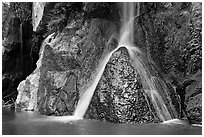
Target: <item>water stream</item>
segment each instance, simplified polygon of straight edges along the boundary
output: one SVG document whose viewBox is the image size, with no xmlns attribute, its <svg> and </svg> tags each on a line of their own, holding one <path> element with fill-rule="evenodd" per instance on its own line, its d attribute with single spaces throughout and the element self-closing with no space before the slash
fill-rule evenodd
<svg viewBox="0 0 204 137">
<path fill-rule="evenodd" d="M 80 98 L 80 99 L 77 106 L 75 110 L 74 116 L 81 118 L 83 118 L 87 110 L 91 100 L 94 92 L 104 71 L 105 67 L 113 53 L 119 49 L 119 48 L 123 45 L 119 46 L 105 57 L 101 62 L 98 68 L 98 70 L 96 70 L 97 73 L 95 78 L 92 83 L 86 90 Z"/>
<path fill-rule="evenodd" d="M 127 49 L 130 56 L 131 61 L 132 65 L 137 73 L 139 74 L 142 80 L 142 82 L 143 88 L 150 99 L 155 109 L 157 114 L 160 118 L 160 120 L 164 121 L 172 119 L 172 117 L 167 108 L 160 94 L 158 94 L 164 91 L 159 91 L 160 89 L 167 90 L 164 84 L 163 83 L 159 83 L 160 86 L 164 86 L 161 88 L 157 88 L 158 86 L 154 79 L 155 79 L 150 73 L 145 63 L 139 55 L 141 53 L 140 49 L 132 44 L 134 39 L 134 20 L 135 16 L 134 15 L 135 3 L 131 3 L 126 2 L 128 3 L 123 3 L 123 20 L 122 25 L 123 23 L 120 33 L 120 38 L 119 42 L 118 47 L 109 53 L 108 53 L 104 59 L 102 59 L 96 71 L 96 76 L 93 80 L 91 84 L 86 90 L 80 98 L 74 114 L 75 117 L 83 118 L 87 110 L 91 100 L 94 92 L 97 86 L 106 66 L 113 53 L 117 51 L 119 48 L 124 47 Z M 137 5 L 137 9 L 139 9 L 139 2 Z M 137 13 L 138 17 L 139 13 Z M 139 12 L 139 10 L 136 11 Z"/>
</svg>

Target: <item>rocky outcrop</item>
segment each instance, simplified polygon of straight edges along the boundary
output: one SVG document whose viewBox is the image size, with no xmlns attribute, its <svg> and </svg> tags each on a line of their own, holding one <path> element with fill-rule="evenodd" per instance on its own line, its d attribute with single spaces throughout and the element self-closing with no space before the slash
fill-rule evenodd
<svg viewBox="0 0 204 137">
<path fill-rule="evenodd" d="M 39 87 L 39 91 L 37 95 L 38 99 L 38 109 L 42 114 L 51 115 L 67 115 L 67 114 L 71 115 L 74 110 L 74 109 L 79 97 L 78 93 L 77 84 L 78 74 L 77 70 L 78 64 L 73 64 L 75 63 L 73 58 L 66 55 L 70 53 L 64 49 L 60 50 L 60 48 L 58 53 L 54 52 L 53 48 L 48 45 L 45 45 L 45 48 L 43 52 L 43 56 L 40 69 Z"/>
<path fill-rule="evenodd" d="M 32 74 L 27 77 L 25 81 L 24 79 L 19 85 L 17 89 L 19 93 L 17 98 L 16 101 L 17 106 L 16 107 L 17 109 L 22 108 L 26 110 L 33 110 L 37 108 L 37 93 L 39 82 L 39 71 L 35 70 Z"/>
<path fill-rule="evenodd" d="M 59 39 L 63 37 L 57 36 L 54 40 L 52 35 L 46 39 L 43 44 L 41 50 L 40 54 L 40 58 L 37 63 L 37 67 L 35 71 L 31 75 L 27 77 L 25 81 L 21 82 L 18 88 L 19 94 L 16 102 L 18 108 L 21 108 L 31 110 L 37 110 L 43 114 L 50 115 L 66 115 L 72 113 L 75 107 L 74 106 L 78 98 L 77 82 L 78 74 L 77 70 L 78 65 L 75 63 L 74 65 L 74 57 L 72 56 L 70 51 L 73 51 L 69 44 L 65 43 L 61 44 Z M 62 41 L 68 38 L 65 36 Z M 60 43 L 55 44 L 56 40 Z M 69 45 L 69 48 L 66 47 Z"/>
<path fill-rule="evenodd" d="M 46 3 L 44 2 L 33 2 L 32 19 L 33 31 L 37 31 L 36 30 L 43 16 L 44 8 L 44 7 Z"/>
<path fill-rule="evenodd" d="M 18 88 L 19 94 L 16 103 L 19 108 L 33 110 L 38 110 L 41 114 L 50 115 L 72 115 L 79 98 L 89 85 L 93 79 L 96 69 L 100 62 L 102 56 L 114 49 L 118 42 L 109 47 L 108 41 L 114 32 L 118 33 L 118 19 L 114 14 L 119 12 L 115 9 L 114 11 L 106 12 L 110 9 L 114 9 L 110 3 L 104 3 L 100 4 L 94 3 L 85 3 L 84 9 L 78 8 L 77 14 L 70 15 L 68 20 L 67 14 L 61 11 L 68 9 L 73 11 L 71 4 L 62 3 L 58 4 L 56 11 L 49 12 L 56 7 L 55 3 L 48 3 L 44 8 L 44 14 L 39 25 L 36 29 L 36 33 L 41 33 L 45 36 L 49 35 L 53 30 L 55 33 L 46 38 L 41 47 L 40 54 L 40 58 L 38 61 L 36 70 L 21 83 Z M 161 73 L 169 76 L 164 79 L 171 82 L 172 80 L 170 75 L 175 74 L 176 82 L 171 83 L 177 89 L 180 85 L 182 89 L 177 91 L 181 99 L 182 108 L 180 108 L 176 95 L 170 84 L 166 84 L 171 88 L 170 92 L 167 97 L 164 93 L 160 93 L 167 104 L 173 104 L 176 110 L 179 114 L 183 109 L 192 123 L 201 123 L 201 75 L 192 79 L 193 83 L 184 88 L 182 85 L 184 78 L 188 73 L 196 71 L 199 67 L 200 52 L 195 52 L 196 56 L 191 55 L 189 50 L 186 45 L 186 41 L 192 32 L 188 30 L 187 22 L 190 17 L 189 4 L 178 5 L 160 3 L 158 4 L 152 3 L 141 4 L 141 16 L 135 19 L 136 24 L 135 37 L 135 44 L 144 52 L 148 59 L 153 60 Z M 96 119 L 118 123 L 156 123 L 161 121 L 155 110 L 143 89 L 140 78 L 131 65 L 129 56 L 126 49 L 121 48 L 113 54 L 96 89 L 85 117 L 91 119 Z M 192 62 L 199 65 L 197 66 L 188 62 L 191 58 L 196 59 Z M 47 15 L 56 12 L 52 18 Z M 199 51 L 199 45 L 194 48 Z M 191 44 L 198 45 L 192 40 Z M 76 4 L 77 7 L 84 4 Z M 176 118 L 181 117 L 176 114 Z M 177 37 L 185 35 L 186 37 Z"/>
<path fill-rule="evenodd" d="M 199 71 L 192 77 L 191 81 L 192 79 L 193 83 L 186 87 L 185 101 L 185 105 L 186 109 L 185 110 L 188 118 L 191 123 L 196 124 L 202 124 L 202 73 L 203 72 Z"/>
<path fill-rule="evenodd" d="M 40 58 L 37 63 L 37 69 L 21 83 L 18 88 L 19 93 L 18 98 L 16 102 L 18 108 L 22 109 L 33 110 L 38 110 L 40 113 L 48 115 L 72 115 L 79 97 L 79 91 L 81 92 L 83 88 L 87 86 L 91 74 L 97 64 L 100 57 L 107 41 L 104 37 L 109 38 L 112 33 L 113 33 L 114 25 L 104 20 L 92 19 L 94 20 L 88 20 L 82 25 L 82 21 L 80 17 L 78 20 L 71 20 L 71 23 L 67 25 L 62 32 L 58 32 L 46 38 L 43 43 L 41 47 L 40 54 Z M 41 21 L 40 26 L 38 25 L 36 32 L 38 33 L 42 29 L 44 29 L 43 26 L 48 20 L 48 15 L 51 9 L 55 5 L 51 4 L 46 4 L 44 10 L 44 14 Z M 108 30 L 110 24 L 113 29 Z M 36 88 L 32 90 L 32 88 Z"/>
<path fill-rule="evenodd" d="M 37 63 L 37 67 L 35 71 L 22 82 L 21 83 L 18 88 L 19 93 L 17 101 L 17 107 L 22 109 L 37 110 L 42 114 L 51 115 L 72 115 L 79 98 L 79 94 L 84 91 L 84 88 L 88 86 L 88 82 L 91 78 L 90 76 L 95 69 L 98 63 L 99 59 L 103 53 L 107 40 L 104 39 L 102 33 L 107 36 L 112 32 L 101 32 L 100 30 L 102 26 L 108 26 L 112 23 L 105 21 L 95 19 L 91 21 L 83 26 L 79 29 L 72 28 L 66 27 L 61 34 L 52 34 L 44 41 L 40 51 L 40 58 Z"/>
<path fill-rule="evenodd" d="M 160 116 L 157 112 L 157 107 L 156 109 L 153 103 L 156 103 L 151 100 L 150 94 L 145 91 L 144 86 L 142 82 L 142 75 L 137 72 L 131 63 L 128 51 L 124 48 L 120 48 L 119 50 L 114 53 L 110 59 L 100 80 L 95 91 L 91 102 L 88 110 L 85 117 L 92 119 L 97 119 L 110 122 L 119 123 L 154 123 L 163 122 Z M 173 100 L 174 104 L 179 101 L 172 95 L 176 93 L 174 93 L 169 89 L 167 89 L 168 93 L 158 93 L 163 94 L 163 98 L 165 105 L 169 107 L 170 111 L 172 118 L 179 117 L 178 112 L 171 112 L 171 111 L 180 106 L 172 106 L 171 101 Z M 152 92 L 151 90 L 147 92 Z"/>
<path fill-rule="evenodd" d="M 123 48 L 115 52 L 108 63 L 101 79 L 94 94 L 93 98 L 85 117 L 87 118 L 96 119 L 117 123 L 147 123 L 158 122 L 160 121 L 155 112 L 151 106 L 151 102 L 148 101 L 147 96 L 143 89 L 139 76 L 134 70 L 133 66 L 131 65 L 127 50 Z"/>
<path fill-rule="evenodd" d="M 188 2 L 178 3 L 168 3 L 142 3 L 141 6 L 143 16 L 140 16 L 140 23 L 143 27 L 144 32 L 145 36 L 145 41 L 147 44 L 147 54 L 149 51 L 149 55 L 154 61 L 165 77 L 165 79 L 171 83 L 175 88 L 180 97 L 181 101 L 181 108 L 184 112 L 187 111 L 188 115 L 183 115 L 182 118 L 187 116 L 190 120 L 193 117 L 195 123 L 201 123 L 201 117 L 202 112 L 198 109 L 192 109 L 192 105 L 200 106 L 202 104 L 197 102 L 201 101 L 201 95 L 198 95 L 195 99 L 191 98 L 189 99 L 190 94 L 197 91 L 197 86 L 202 86 L 198 83 L 202 80 L 197 80 L 192 83 L 186 81 L 192 81 L 195 74 L 202 70 L 202 31 L 201 26 L 202 7 L 202 3 L 197 2 L 193 3 Z M 191 105 L 187 108 L 186 105 Z M 193 112 L 195 114 L 192 116 Z"/>
<path fill-rule="evenodd" d="M 50 35 L 43 43 L 40 54 L 40 58 L 37 63 L 37 69 L 24 81 L 18 86 L 19 95 L 17 101 L 16 101 L 19 108 L 38 110 L 41 114 L 52 115 L 72 115 L 74 111 L 80 95 L 82 95 L 93 79 L 96 69 L 100 63 L 101 58 L 112 50 L 117 46 L 117 42 L 113 40 L 108 43 L 107 37 L 110 37 L 113 32 L 115 32 L 114 27 L 115 26 L 113 22 L 97 19 L 92 19 L 82 25 L 80 29 L 75 29 L 74 27 L 68 28 L 70 27 L 65 28 L 62 33 Z M 85 117 L 91 119 L 96 119 L 119 123 L 150 123 L 161 122 L 161 120 L 157 114 L 151 102 L 144 91 L 142 86 L 140 76 L 133 70 L 127 50 L 122 48 L 113 54 L 96 89 L 90 105 Z M 112 30 L 108 30 L 108 26 L 112 26 Z"/>
</svg>

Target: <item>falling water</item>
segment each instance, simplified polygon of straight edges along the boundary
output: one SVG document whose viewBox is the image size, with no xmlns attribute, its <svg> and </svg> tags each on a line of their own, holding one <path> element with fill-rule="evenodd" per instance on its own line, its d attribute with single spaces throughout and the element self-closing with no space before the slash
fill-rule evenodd
<svg viewBox="0 0 204 137">
<path fill-rule="evenodd" d="M 81 96 L 76 109 L 75 112 L 74 116 L 78 117 L 82 117 L 83 118 L 88 107 L 94 92 L 97 85 L 103 73 L 107 63 L 108 63 L 109 60 L 113 53 L 119 49 L 120 47 L 119 45 L 117 48 L 110 53 L 103 59 L 102 60 L 99 67 L 98 66 L 98 70 L 96 70 L 97 74 L 91 85 L 86 90 L 82 96 Z"/>
<path fill-rule="evenodd" d="M 158 116 L 159 116 L 162 121 L 164 121 L 172 119 L 172 118 L 160 94 L 159 93 L 165 92 L 161 90 L 167 90 L 164 83 L 163 83 L 157 78 L 152 76 L 149 71 L 146 64 L 145 63 L 141 58 L 140 56 L 141 52 L 137 47 L 133 46 L 134 34 L 134 20 L 135 16 L 134 15 L 135 3 L 123 3 L 123 23 L 122 21 L 123 26 L 121 29 L 120 34 L 120 38 L 118 47 L 108 54 L 100 63 L 96 72 L 97 73 L 91 84 L 86 90 L 80 98 L 74 114 L 74 116 L 81 118 L 83 118 L 87 110 L 92 97 L 94 92 L 108 62 L 113 53 L 117 51 L 119 48 L 124 47 L 128 50 L 130 57 L 131 62 L 136 72 L 140 75 L 143 88 L 148 97 L 151 99 L 151 103 L 152 103 Z M 137 3 L 137 17 L 139 14 L 139 3 Z M 157 83 L 155 82 L 159 82 L 161 83 L 159 83 L 161 87 L 158 88 Z"/>
</svg>

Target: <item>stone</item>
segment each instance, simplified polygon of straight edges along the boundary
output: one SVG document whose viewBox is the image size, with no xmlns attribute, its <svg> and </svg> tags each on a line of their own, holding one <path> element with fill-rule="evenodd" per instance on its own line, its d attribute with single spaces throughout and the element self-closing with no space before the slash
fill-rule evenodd
<svg viewBox="0 0 204 137">
<path fill-rule="evenodd" d="M 25 81 L 21 82 L 18 88 L 19 93 L 18 98 L 16 102 L 18 108 L 29 110 L 38 110 L 41 114 L 52 115 L 71 115 L 74 110 L 78 97 L 77 87 L 77 83 L 78 73 L 76 69 L 78 67 L 76 63 L 74 65 L 74 58 L 70 56 L 72 51 L 70 47 L 69 49 L 62 47 L 64 46 L 56 47 L 54 42 L 58 38 L 50 40 L 45 40 L 42 46 L 40 53 L 40 57 L 37 63 L 37 67 L 35 71 L 27 77 Z M 52 38 L 51 36 L 46 39 Z M 46 44 L 49 42 L 50 45 Z"/>
<path fill-rule="evenodd" d="M 29 78 L 19 86 L 19 98 L 26 95 L 27 101 L 23 106 L 23 101 L 18 101 L 16 105 L 27 110 L 36 110 L 45 115 L 56 115 L 60 116 L 65 115 L 73 115 L 76 106 L 79 98 L 90 84 L 93 78 L 101 59 L 109 52 L 117 46 L 117 42 L 108 43 L 109 39 L 115 31 L 113 22 L 99 19 L 91 19 L 83 24 L 80 29 L 70 28 L 66 28 L 60 33 L 54 33 L 48 36 L 43 43 L 40 52 L 40 57 L 37 63 L 37 68 Z M 125 48 L 121 48 L 112 55 L 100 80 L 95 91 L 88 109 L 85 115 L 85 118 L 94 119 L 117 123 L 157 123 L 161 121 L 155 111 L 156 111 L 143 88 L 141 82 L 141 76 L 138 75 L 131 64 L 130 58 L 126 49 Z M 38 75 L 36 76 L 36 87 L 33 86 L 33 91 L 30 91 L 32 83 L 32 77 Z M 110 30 L 103 30 L 104 28 L 108 29 L 110 25 L 114 28 Z M 34 101 L 32 103 L 32 97 Z M 37 104 L 35 105 L 29 105 L 31 104 Z"/>
<path fill-rule="evenodd" d="M 43 16 L 43 14 L 44 8 L 46 3 L 44 2 L 33 2 L 33 8 L 32 17 L 33 31 L 37 31 L 36 30 Z"/>
<path fill-rule="evenodd" d="M 37 108 L 37 96 L 39 80 L 39 72 L 36 68 L 36 71 L 35 71 L 24 80 L 21 82 L 17 88 L 18 92 L 18 95 L 16 101 L 16 109 L 34 110 L 38 109 Z"/>
<path fill-rule="evenodd" d="M 186 107 L 185 110 L 187 117 L 192 124 L 202 124 L 202 73 L 203 72 L 199 71 L 197 73 L 192 76 L 192 80 L 193 80 L 192 84 L 186 87 L 185 92 L 186 90 L 185 99 L 185 103 L 184 103 Z"/>
<path fill-rule="evenodd" d="M 103 37 L 101 33 L 99 28 L 102 26 L 107 26 L 111 24 L 111 22 L 103 21 L 96 19 L 92 19 L 89 24 L 85 23 L 77 32 L 81 32 L 80 34 L 75 32 L 74 28 L 66 28 L 60 33 L 54 33 L 48 36 L 43 42 L 39 53 L 40 57 L 37 62 L 37 66 L 36 70 L 21 83 L 18 88 L 19 93 L 18 98 L 16 102 L 17 107 L 21 109 L 28 110 L 38 110 L 41 114 L 50 115 L 72 115 L 74 111 L 79 98 L 79 94 L 81 94 L 86 86 L 91 77 L 90 76 L 96 67 L 105 47 L 105 42 L 107 42 Z M 110 36 L 112 32 L 110 31 L 105 34 Z M 79 49 L 81 53 L 78 54 Z"/>
<path fill-rule="evenodd" d="M 160 116 L 158 116 L 154 107 L 146 92 L 145 92 L 142 84 L 140 75 L 136 72 L 130 62 L 130 59 L 127 51 L 124 47 L 113 53 L 113 54 L 108 63 L 95 91 L 88 109 L 86 113 L 85 118 L 92 119 L 96 119 L 116 123 L 156 123 L 161 122 Z M 170 101 L 168 102 L 166 101 L 167 104 L 170 105 Z"/>
</svg>

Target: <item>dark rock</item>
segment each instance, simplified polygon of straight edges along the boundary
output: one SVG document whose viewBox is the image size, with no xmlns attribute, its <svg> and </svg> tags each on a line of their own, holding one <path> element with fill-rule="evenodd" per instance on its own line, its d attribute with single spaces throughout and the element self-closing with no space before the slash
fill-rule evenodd
<svg viewBox="0 0 204 137">
<path fill-rule="evenodd" d="M 75 109 L 78 100 L 92 80 L 102 57 L 114 49 L 118 43 L 117 35 L 118 31 L 119 13 L 115 4 L 111 3 L 84 3 L 84 13 L 80 13 L 74 18 L 75 13 L 68 19 L 62 21 L 64 28 L 60 26 L 60 31 L 51 25 L 57 33 L 50 35 L 52 31 L 47 32 L 47 23 L 53 23 L 49 16 L 56 3 L 48 3 L 45 7 L 44 14 L 41 22 L 37 29 L 37 33 L 45 36 L 49 35 L 41 46 L 40 57 L 38 61 L 36 70 L 24 81 L 18 86 L 19 95 L 17 101 L 17 106 L 23 109 L 36 110 L 43 114 L 50 115 L 72 115 Z M 186 4 L 156 3 L 141 4 L 141 13 L 139 17 L 135 19 L 135 45 L 144 51 L 145 62 L 149 61 L 154 65 L 145 64 L 148 68 L 153 77 L 154 82 L 158 85 L 162 82 L 161 88 L 164 84 L 168 91 L 159 93 L 162 97 L 173 118 L 177 118 L 184 117 L 179 114 L 184 110 L 191 123 L 201 123 L 202 106 L 201 101 L 201 71 L 199 77 L 193 78 L 188 82 L 183 82 L 186 76 L 197 71 L 199 67 L 200 52 L 195 52 L 196 56 L 193 56 L 195 50 L 190 50 L 185 47 L 191 47 L 186 42 L 190 37 L 191 33 L 196 31 L 190 31 L 188 22 L 190 22 L 189 18 L 191 13 L 190 8 L 184 8 Z M 141 81 L 141 76 L 137 74 L 132 65 L 126 49 L 122 48 L 114 53 L 107 65 L 103 75 L 96 89 L 85 117 L 91 119 L 95 119 L 118 123 L 156 123 L 161 121 L 149 97 L 145 91 Z M 167 76 L 173 74 L 175 79 L 171 84 L 175 86 L 177 94 L 170 84 L 160 81 L 173 81 L 170 77 L 161 77 L 165 73 Z M 4 89 L 8 86 L 8 79 L 4 78 Z M 113 35 L 113 40 L 108 43 L 108 39 Z M 181 107 L 179 101 L 177 93 L 180 95 Z M 195 59 L 192 63 L 188 60 Z"/>
<path fill-rule="evenodd" d="M 2 96 L 5 103 L 9 103 L 13 105 L 15 100 L 16 100 L 17 95 L 17 91 L 16 88 L 18 85 L 23 79 L 22 73 L 20 71 L 21 66 L 20 65 L 20 40 L 19 35 L 20 35 L 19 31 L 20 23 L 20 19 L 15 17 L 10 16 L 9 21 L 8 36 L 4 39 L 3 43 L 2 62 L 2 82 L 3 86 L 2 89 L 3 93 Z"/>
<path fill-rule="evenodd" d="M 87 2 L 85 3 L 84 4 L 84 9 L 85 15 L 84 13 L 85 19 L 87 19 L 98 18 L 106 20 L 115 21 L 115 22 L 119 21 L 120 17 L 118 9 L 117 4 L 113 2 L 99 2 L 101 3 L 95 2 Z"/>
<path fill-rule="evenodd" d="M 3 98 L 6 103 L 9 99 L 12 104 L 13 104 L 16 99 L 18 93 L 17 91 L 17 87 L 22 80 L 29 74 L 33 71 L 31 59 L 30 54 L 30 42 L 32 34 L 32 27 L 30 22 L 32 21 L 28 20 L 25 20 L 30 17 L 27 14 L 26 18 L 22 19 L 23 17 L 23 13 L 18 15 L 14 12 L 19 12 L 19 4 L 15 5 L 14 3 L 11 3 L 10 8 L 8 11 L 10 15 L 7 18 L 7 19 L 9 23 L 4 27 L 8 27 L 8 32 L 6 32 L 7 34 L 4 38 L 3 44 L 2 65 L 2 72 L 5 76 L 9 75 L 9 83 L 7 77 L 7 82 L 5 83 L 5 79 L 2 79 L 5 84 L 6 84 L 3 88 Z M 22 9 L 27 8 L 26 5 L 30 5 L 30 3 L 20 3 L 23 5 Z M 13 6 L 18 9 L 15 9 L 13 12 L 11 8 Z M 12 95 L 8 97 L 9 93 L 10 95 L 12 92 Z"/>
<path fill-rule="evenodd" d="M 119 123 L 155 123 L 162 122 L 156 111 L 152 103 L 153 103 L 146 92 L 144 90 L 141 80 L 141 76 L 135 71 L 130 62 L 127 50 L 122 48 L 113 54 L 108 63 L 101 79 L 95 91 L 89 107 L 84 118 L 97 119 L 110 122 Z M 169 106 L 172 103 L 167 99 L 166 102 Z M 162 97 L 166 98 L 168 97 L 164 96 Z M 176 114 L 175 117 L 179 117 Z M 175 94 L 174 92 L 170 94 Z M 168 104 L 167 101 L 168 100 Z"/>
<path fill-rule="evenodd" d="M 17 97 L 18 93 L 16 88 L 22 79 L 22 74 L 20 73 L 14 73 L 16 74 L 10 73 L 4 73 L 2 76 L 2 97 L 4 98 L 2 98 L 5 103 L 8 104 L 14 105 L 14 103 Z"/>
<path fill-rule="evenodd" d="M 188 86 L 187 87 L 185 91 L 186 91 L 185 98 L 185 102 L 186 110 L 185 110 L 187 114 L 186 114 L 188 119 L 189 119 L 191 123 L 196 124 L 202 124 L 202 73 L 203 72 L 199 71 L 194 75 L 193 75 L 191 80 L 193 80 L 192 84 L 191 84 Z"/>
</svg>

